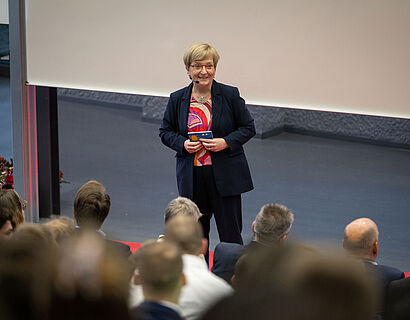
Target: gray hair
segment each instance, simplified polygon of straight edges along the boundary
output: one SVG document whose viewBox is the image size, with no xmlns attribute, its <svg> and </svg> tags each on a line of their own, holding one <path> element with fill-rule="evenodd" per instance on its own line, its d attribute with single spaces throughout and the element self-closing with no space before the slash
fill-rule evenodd
<svg viewBox="0 0 410 320">
<path fill-rule="evenodd" d="M 280 241 L 281 238 L 290 231 L 292 225 L 294 220 L 294 216 L 292 212 L 285 206 L 280 204 L 273 203 L 271 204 L 265 204 L 261 209 L 256 217 L 254 226 L 254 230 L 257 238 L 259 242 L 264 243 L 272 243 Z"/>
<path fill-rule="evenodd" d="M 165 217 L 165 222 L 166 224 L 169 219 L 178 215 L 182 215 L 189 216 L 193 217 L 196 221 L 200 218 L 201 214 L 199 209 L 197 205 L 191 200 L 187 198 L 183 197 L 178 197 L 170 201 L 166 208 L 164 219 Z"/>
</svg>

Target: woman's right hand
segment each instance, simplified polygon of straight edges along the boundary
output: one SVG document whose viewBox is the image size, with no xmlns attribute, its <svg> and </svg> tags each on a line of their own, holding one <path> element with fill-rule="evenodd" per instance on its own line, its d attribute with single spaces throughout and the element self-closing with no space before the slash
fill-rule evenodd
<svg viewBox="0 0 410 320">
<path fill-rule="evenodd" d="M 187 152 L 190 153 L 195 153 L 203 149 L 202 143 L 200 141 L 192 142 L 188 139 L 184 142 L 184 147 Z"/>
</svg>

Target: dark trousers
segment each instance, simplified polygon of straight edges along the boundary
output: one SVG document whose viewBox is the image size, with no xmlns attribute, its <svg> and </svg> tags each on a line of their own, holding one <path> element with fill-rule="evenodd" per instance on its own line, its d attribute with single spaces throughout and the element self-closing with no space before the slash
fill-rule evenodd
<svg viewBox="0 0 410 320">
<path fill-rule="evenodd" d="M 194 196 L 193 200 L 197 205 L 202 215 L 202 216 L 199 220 L 202 225 L 204 233 L 204 237 L 208 239 L 209 243 L 210 221 L 214 214 L 220 241 L 243 244 L 241 235 L 242 227 L 241 196 L 240 194 L 235 196 L 223 197 L 218 193 L 215 183 L 212 166 L 202 166 L 200 167 L 194 167 Z"/>
</svg>

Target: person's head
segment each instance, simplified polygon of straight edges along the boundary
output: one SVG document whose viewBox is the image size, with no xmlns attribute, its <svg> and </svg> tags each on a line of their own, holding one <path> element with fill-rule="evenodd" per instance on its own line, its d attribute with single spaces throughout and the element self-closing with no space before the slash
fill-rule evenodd
<svg viewBox="0 0 410 320">
<path fill-rule="evenodd" d="M 11 240 L 13 241 L 22 242 L 30 244 L 34 247 L 40 243 L 46 245 L 54 246 L 56 243 L 53 235 L 50 230 L 47 229 L 44 225 L 35 223 L 29 223 L 25 222 L 17 226 L 12 236 Z"/>
<path fill-rule="evenodd" d="M 93 229 L 100 229 L 109 212 L 111 202 L 109 195 L 105 191 L 105 187 L 97 181 L 92 180 L 86 183 L 78 190 L 75 198 L 73 210 L 75 219 L 79 227 L 85 227 Z"/>
<path fill-rule="evenodd" d="M 172 218 L 178 215 L 192 216 L 196 221 L 200 218 L 201 214 L 197 205 L 191 200 L 187 198 L 183 197 L 177 197 L 169 202 L 165 210 L 165 216 L 164 214 L 165 222 L 166 223 Z"/>
<path fill-rule="evenodd" d="M 11 236 L 13 232 L 13 227 L 11 222 L 12 220 L 12 216 L 8 210 L 1 210 L 0 208 L 0 239 L 9 239 Z"/>
<path fill-rule="evenodd" d="M 236 292 L 229 304 L 233 309 L 237 308 L 233 316 L 236 319 L 257 319 L 275 318 L 284 320 L 297 319 L 314 320 L 312 319 L 356 320 L 371 319 L 375 305 L 374 289 L 361 263 L 356 260 L 340 257 L 319 252 L 308 246 L 295 244 L 285 244 L 281 246 L 269 246 L 256 251 L 250 251 L 239 260 L 235 271 L 238 277 L 235 287 Z M 210 314 L 203 319 L 221 319 L 223 318 Z M 224 310 L 221 304 L 220 310 Z"/>
<path fill-rule="evenodd" d="M 273 203 L 271 204 L 267 204 L 262 207 L 255 219 L 252 225 L 252 230 L 255 234 L 255 241 L 268 245 L 274 243 L 281 243 L 286 240 L 292 226 L 294 220 L 294 216 L 292 212 L 285 206 L 280 204 Z"/>
<path fill-rule="evenodd" d="M 129 283 L 132 271 L 125 257 L 95 232 L 90 230 L 85 230 L 79 234 L 64 241 L 59 248 L 59 253 L 55 269 L 53 299 L 50 319 L 119 319 L 123 320 L 128 318 L 127 300 Z"/>
<path fill-rule="evenodd" d="M 44 223 L 44 226 L 49 230 L 50 230 L 54 237 L 57 242 L 58 243 L 60 243 L 64 240 L 75 234 L 75 221 L 72 219 L 66 216 L 62 216 L 57 218 L 56 218 Z"/>
<path fill-rule="evenodd" d="M 347 253 L 353 256 L 374 261 L 376 260 L 378 253 L 378 245 L 379 233 L 378 228 L 375 222 L 368 218 L 360 218 L 355 220 L 350 223 L 345 227 L 344 234 L 343 247 Z"/>
<path fill-rule="evenodd" d="M 185 283 L 185 278 L 183 274 L 183 263 L 180 249 L 174 244 L 167 241 L 157 242 L 153 241 L 144 245 L 136 252 L 137 257 L 136 261 L 136 265 L 138 272 L 139 281 L 142 285 L 144 295 L 146 300 L 157 301 L 163 300 L 177 303 L 182 287 Z"/>
<path fill-rule="evenodd" d="M 24 221 L 24 213 L 25 205 L 15 190 L 8 189 L 6 190 L 0 190 L 0 216 L 11 216 L 11 220 L 10 222 L 14 230 L 18 224 L 25 222 Z"/>
<path fill-rule="evenodd" d="M 51 290 L 54 267 L 54 260 L 56 253 L 56 248 L 46 241 L 40 241 L 29 239 L 17 239 L 14 234 L 12 238 L 5 243 L 0 241 L 0 255 L 1 259 L 0 268 L 0 319 L 48 319 L 51 296 Z M 17 227 L 17 229 L 24 228 L 24 224 Z"/>
<path fill-rule="evenodd" d="M 165 226 L 164 233 L 165 239 L 174 243 L 181 249 L 184 254 L 199 255 L 200 253 L 204 253 L 207 244 L 207 240 L 203 238 L 203 231 L 200 223 L 196 221 L 193 217 L 189 216 L 178 215 L 174 217 L 167 222 Z"/>
<path fill-rule="evenodd" d="M 199 81 L 201 85 L 206 85 L 211 83 L 214 77 L 217 65 L 220 57 L 216 49 L 208 44 L 204 43 L 195 43 L 190 46 L 186 51 L 183 57 L 184 64 L 188 74 L 191 80 L 195 81 Z"/>
</svg>

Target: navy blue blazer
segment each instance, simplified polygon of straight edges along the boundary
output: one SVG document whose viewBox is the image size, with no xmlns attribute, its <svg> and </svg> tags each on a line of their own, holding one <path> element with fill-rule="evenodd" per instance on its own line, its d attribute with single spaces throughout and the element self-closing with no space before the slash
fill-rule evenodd
<svg viewBox="0 0 410 320">
<path fill-rule="evenodd" d="M 388 294 L 386 312 L 386 319 L 391 320 L 406 320 L 410 319 L 410 277 L 407 278 L 393 281 L 390 284 Z"/>
<path fill-rule="evenodd" d="M 231 285 L 231 279 L 234 273 L 235 264 L 245 251 L 245 246 L 236 243 L 232 243 L 220 242 L 215 248 L 214 252 L 213 261 L 213 265 L 211 271 L 216 275 L 223 279 Z"/>
<path fill-rule="evenodd" d="M 234 274 L 236 264 L 239 259 L 245 252 L 249 252 L 260 249 L 266 247 L 266 246 L 255 241 L 251 241 L 248 245 L 244 246 L 240 244 L 234 243 L 221 242 L 215 247 L 213 259 L 213 265 L 211 271 L 216 275 L 223 279 L 231 285 L 231 279 Z"/>
<path fill-rule="evenodd" d="M 380 304 L 378 312 L 383 315 L 387 298 L 388 289 L 391 282 L 395 280 L 404 279 L 404 273 L 398 269 L 390 266 L 382 265 L 378 265 L 380 264 L 375 265 L 365 260 L 365 266 L 370 275 L 373 276 L 380 290 Z"/>
<path fill-rule="evenodd" d="M 242 145 L 255 135 L 254 121 L 247 108 L 244 101 L 240 96 L 237 88 L 213 81 L 211 92 L 212 104 L 212 130 L 214 138 L 224 138 L 229 147 L 219 152 L 211 152 L 212 165 L 217 189 L 221 196 L 228 196 L 237 195 L 252 190 L 253 185 L 249 168 Z M 194 154 L 189 154 L 184 147 L 184 143 L 188 137 L 188 130 L 187 126 L 192 84 L 171 94 L 164 116 L 159 135 L 163 144 L 176 151 L 176 172 L 179 195 L 193 199 L 193 164 Z"/>
<path fill-rule="evenodd" d="M 398 269 L 390 266 L 382 265 L 378 265 L 380 264 L 375 265 L 371 263 L 366 261 L 365 265 L 368 271 L 373 275 L 374 275 L 381 286 L 383 292 L 387 293 L 388 289 L 389 286 L 392 281 L 402 279 L 404 278 L 404 273 Z"/>
<path fill-rule="evenodd" d="M 174 310 L 168 307 L 158 303 L 150 301 L 145 301 L 137 307 L 131 310 L 132 315 L 137 319 L 144 320 L 183 320 L 183 318 Z"/>
</svg>

